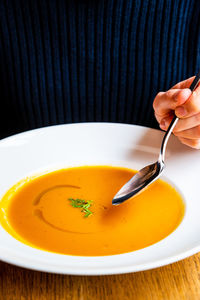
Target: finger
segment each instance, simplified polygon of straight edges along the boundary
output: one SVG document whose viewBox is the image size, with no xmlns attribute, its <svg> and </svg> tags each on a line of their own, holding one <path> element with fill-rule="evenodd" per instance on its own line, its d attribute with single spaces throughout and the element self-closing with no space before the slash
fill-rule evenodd
<svg viewBox="0 0 200 300">
<path fill-rule="evenodd" d="M 189 88 L 193 81 L 195 77 L 196 76 L 193 76 L 183 81 L 179 82 L 172 87 L 172 89 L 178 89 Z"/>
<path fill-rule="evenodd" d="M 154 100 L 153 105 L 154 110 L 156 115 L 162 117 L 166 116 L 167 115 L 173 110 L 175 110 L 177 106 L 182 106 L 191 95 L 191 91 L 188 89 L 170 89 L 170 90 L 166 92 L 162 92 L 158 93 Z"/>
<path fill-rule="evenodd" d="M 167 130 L 174 116 L 173 111 L 171 114 L 164 118 L 160 119 L 159 125 L 162 130 Z"/>
<path fill-rule="evenodd" d="M 184 104 L 180 106 L 175 109 L 175 114 L 180 118 L 187 118 L 193 115 L 195 115 L 200 112 L 200 86 L 198 86 L 193 92 L 189 98 Z"/>
<path fill-rule="evenodd" d="M 166 124 L 170 124 L 170 122 L 173 118 L 174 117 L 174 113 L 175 112 L 171 111 L 167 114 L 163 116 L 165 117 L 161 116 L 160 116 L 155 113 L 155 117 L 157 121 L 159 124 L 159 126 L 162 122 L 163 123 L 162 121 L 164 120 L 164 123 L 166 120 Z M 165 130 L 165 128 L 161 128 L 164 130 Z"/>
<path fill-rule="evenodd" d="M 178 132 L 186 130 L 197 126 L 200 125 L 200 113 L 185 119 L 179 119 L 179 120 L 176 125 L 173 131 L 174 133 L 178 133 Z M 166 118 L 165 118 L 161 120 L 160 125 L 161 129 L 166 130 L 169 126 L 173 118 L 173 116 L 170 117 Z"/>
<path fill-rule="evenodd" d="M 192 139 L 194 140 L 183 138 L 179 138 L 179 139 L 182 143 L 195 149 L 200 149 L 200 139 Z"/>
<path fill-rule="evenodd" d="M 174 135 L 178 137 L 186 138 L 191 139 L 200 139 L 200 127 L 199 125 L 193 128 L 178 132 L 174 132 Z"/>
</svg>

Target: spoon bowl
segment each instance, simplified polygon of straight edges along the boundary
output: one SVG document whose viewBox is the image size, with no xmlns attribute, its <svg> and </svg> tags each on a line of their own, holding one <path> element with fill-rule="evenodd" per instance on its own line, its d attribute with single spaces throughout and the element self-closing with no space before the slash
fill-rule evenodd
<svg viewBox="0 0 200 300">
<path fill-rule="evenodd" d="M 154 181 L 158 179 L 160 177 L 165 166 L 164 162 L 158 160 L 158 161 L 154 163 L 143 168 L 130 179 L 118 192 L 115 196 L 112 202 L 113 205 L 118 205 L 122 203 L 128 199 L 134 196 L 139 194 L 142 191 Z"/>
</svg>

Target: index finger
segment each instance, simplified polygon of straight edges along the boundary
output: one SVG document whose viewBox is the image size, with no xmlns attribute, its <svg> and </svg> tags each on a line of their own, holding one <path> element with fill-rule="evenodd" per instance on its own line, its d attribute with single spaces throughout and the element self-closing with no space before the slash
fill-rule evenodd
<svg viewBox="0 0 200 300">
<path fill-rule="evenodd" d="M 178 89 L 189 88 L 193 81 L 195 77 L 196 76 L 193 76 L 189 78 L 176 84 L 171 88 L 173 89 Z"/>
</svg>

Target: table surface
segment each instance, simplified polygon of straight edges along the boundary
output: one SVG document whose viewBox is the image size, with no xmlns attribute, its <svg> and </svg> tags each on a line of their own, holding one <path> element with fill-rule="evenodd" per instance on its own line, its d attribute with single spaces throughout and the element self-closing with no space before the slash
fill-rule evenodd
<svg viewBox="0 0 200 300">
<path fill-rule="evenodd" d="M 108 300 L 106 299 L 121 300 L 134 299 L 141 300 L 170 300 L 174 299 L 187 300 L 193 300 L 200 299 L 200 253 L 184 260 L 164 267 L 142 272 L 128 274 L 107 276 L 73 276 L 50 274 L 27 270 L 4 263 L 0 261 L 0 300 L 14 299 L 21 300 L 41 300 L 45 299 L 52 300 L 92 300 Z"/>
</svg>

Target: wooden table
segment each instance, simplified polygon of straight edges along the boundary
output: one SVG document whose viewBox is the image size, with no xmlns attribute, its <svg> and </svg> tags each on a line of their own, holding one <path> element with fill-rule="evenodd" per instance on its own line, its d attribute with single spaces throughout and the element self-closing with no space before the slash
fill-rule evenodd
<svg viewBox="0 0 200 300">
<path fill-rule="evenodd" d="M 129 299 L 134 300 L 170 300 L 174 299 L 187 300 L 200 300 L 200 253 L 189 258 L 174 264 L 164 267 L 148 271 L 136 273 L 120 275 L 87 277 L 81 276 L 70 276 L 50 274 L 27 270 L 4 263 L 0 261 L 0 300 L 41 300 L 45 299 L 52 300 L 105 300 L 109 299 L 118 300 L 125 300 Z"/>
</svg>

